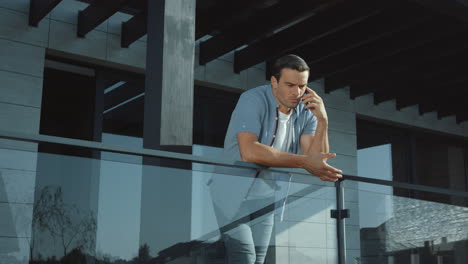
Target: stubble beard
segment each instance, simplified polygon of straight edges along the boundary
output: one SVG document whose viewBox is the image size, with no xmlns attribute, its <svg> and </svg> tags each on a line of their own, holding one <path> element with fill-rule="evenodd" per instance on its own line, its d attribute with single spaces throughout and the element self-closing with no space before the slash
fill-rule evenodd
<svg viewBox="0 0 468 264">
<path fill-rule="evenodd" d="M 282 100 L 280 101 L 282 105 L 290 109 L 295 109 L 299 103 L 299 102 L 295 104 L 293 103 L 288 102 L 288 101 L 285 102 Z"/>
</svg>

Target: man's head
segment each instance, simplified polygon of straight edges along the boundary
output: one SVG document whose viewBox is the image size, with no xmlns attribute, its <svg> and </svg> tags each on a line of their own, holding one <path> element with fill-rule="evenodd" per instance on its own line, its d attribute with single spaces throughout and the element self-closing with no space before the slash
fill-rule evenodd
<svg viewBox="0 0 468 264">
<path fill-rule="evenodd" d="M 274 64 L 272 68 L 271 85 L 272 85 L 273 93 L 279 105 L 279 110 L 284 113 L 288 114 L 290 109 L 295 108 L 300 101 L 300 99 L 306 90 L 308 77 L 309 77 L 309 67 L 303 59 L 295 55 L 287 55 L 278 59 Z"/>
</svg>

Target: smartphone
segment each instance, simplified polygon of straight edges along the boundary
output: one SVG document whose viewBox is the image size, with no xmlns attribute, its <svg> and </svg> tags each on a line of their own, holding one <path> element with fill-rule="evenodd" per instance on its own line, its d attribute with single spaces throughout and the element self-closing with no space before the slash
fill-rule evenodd
<svg viewBox="0 0 468 264">
<path fill-rule="evenodd" d="M 307 89 L 301 97 L 301 100 L 303 96 L 310 93 L 308 91 Z M 306 105 L 310 103 L 311 102 L 307 102 Z"/>
</svg>

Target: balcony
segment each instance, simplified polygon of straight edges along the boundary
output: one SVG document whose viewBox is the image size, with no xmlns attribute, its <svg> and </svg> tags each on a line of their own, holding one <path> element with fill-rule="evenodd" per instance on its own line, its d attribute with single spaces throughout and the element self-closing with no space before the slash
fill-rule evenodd
<svg viewBox="0 0 468 264">
<path fill-rule="evenodd" d="M 257 165 L 239 162 L 233 163 L 219 159 L 216 148 L 193 146 L 193 155 L 113 145 L 49 136 L 1 132 L 0 137 L 18 144 L 43 145 L 74 149 L 67 154 L 54 154 L 49 152 L 0 149 L 2 168 L 0 178 L 0 263 L 224 263 L 233 238 L 237 238 L 241 226 L 250 226 L 253 233 L 259 225 L 274 224 L 271 238 L 252 242 L 257 246 L 265 245 L 267 250 L 265 263 L 318 263 L 322 264 L 387 263 L 411 264 L 420 263 L 467 263 L 468 222 L 467 192 L 347 175 L 338 183 L 323 182 L 301 170 L 271 169 L 260 178 L 249 176 L 249 172 L 261 169 Z M 245 190 L 258 187 L 258 197 L 250 197 Z M 239 210 L 239 205 L 247 200 L 248 205 Z"/>
</svg>

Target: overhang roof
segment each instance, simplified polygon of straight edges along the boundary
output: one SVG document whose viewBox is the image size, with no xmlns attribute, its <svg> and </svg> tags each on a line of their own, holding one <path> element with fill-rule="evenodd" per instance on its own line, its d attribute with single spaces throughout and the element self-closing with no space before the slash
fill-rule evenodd
<svg viewBox="0 0 468 264">
<path fill-rule="evenodd" d="M 374 92 L 375 104 L 395 99 L 398 109 L 413 105 L 419 105 L 420 113 L 437 111 L 439 118 L 455 114 L 457 122 L 468 121 L 468 0 L 255 0 L 197 0 L 196 17 L 196 39 L 203 39 L 200 44 L 200 64 L 204 64 L 234 50 L 234 72 L 239 72 L 259 63 L 266 62 L 268 67 L 273 60 L 284 54 L 294 53 L 304 58 L 311 68 L 310 81 L 324 78 L 326 92 L 348 86 L 352 98 Z M 122 47 L 126 47 L 146 34 L 146 0 L 81 0 L 91 4 L 78 15 L 77 35 L 82 37 L 116 12 L 121 11 L 134 15 L 122 25 Z M 30 24 L 35 25 L 62 0 L 31 0 Z"/>
</svg>

